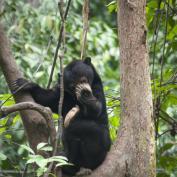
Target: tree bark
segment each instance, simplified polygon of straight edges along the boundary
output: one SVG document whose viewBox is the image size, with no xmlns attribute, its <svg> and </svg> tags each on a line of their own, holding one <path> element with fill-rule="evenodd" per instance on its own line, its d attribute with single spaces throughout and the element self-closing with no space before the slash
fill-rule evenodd
<svg viewBox="0 0 177 177">
<path fill-rule="evenodd" d="M 121 124 L 116 142 L 114 144 L 104 163 L 92 173 L 91 177 L 154 177 L 156 176 L 155 169 L 156 165 L 155 156 L 155 149 L 154 126 L 152 116 L 152 97 L 150 80 L 149 63 L 148 53 L 146 41 L 146 27 L 145 12 L 146 0 L 118 0 L 118 11 L 119 34 L 120 44 L 120 63 L 121 85 Z"/>
<path fill-rule="evenodd" d="M 120 61 L 121 77 L 121 88 L 122 122 L 122 126 L 127 128 L 129 139 L 127 143 L 126 150 L 129 155 L 127 162 L 127 167 L 128 167 L 130 176 L 135 177 L 152 177 L 156 176 L 155 169 L 156 165 L 155 156 L 155 147 L 154 128 L 152 102 L 152 95 L 150 78 L 148 50 L 146 40 L 146 33 L 147 35 L 145 12 L 146 0 L 119 0 L 119 12 L 118 16 L 119 22 L 120 50 L 121 62 Z"/>
<path fill-rule="evenodd" d="M 25 110 L 20 112 L 25 129 L 29 143 L 32 149 L 36 152 L 36 146 L 41 142 L 48 142 L 49 135 L 48 131 L 48 127 L 44 118 L 38 112 L 31 110 Z M 0 23 L 0 66 L 3 72 L 9 87 L 12 92 L 13 87 L 12 83 L 17 79 L 22 77 L 22 74 L 17 67 L 15 60 L 12 55 L 10 50 L 10 46 L 8 41 L 5 35 L 2 25 Z M 26 93 L 19 93 L 21 94 L 16 94 L 15 93 L 14 98 L 17 103 L 27 101 L 34 102 L 34 101 L 30 95 Z"/>
<path fill-rule="evenodd" d="M 21 102 L 23 103 L 18 103 L 11 106 L 6 107 L 6 106 L 1 107 L 0 112 L 0 118 L 8 115 L 9 114 L 13 113 L 14 112 L 25 110 L 35 110 L 39 112 L 45 119 L 48 126 L 50 138 L 51 144 L 53 147 L 54 149 L 55 145 L 56 135 L 56 131 L 53 119 L 52 118 L 52 110 L 51 112 L 50 108 L 42 106 L 42 105 L 36 103 L 30 102 Z"/>
</svg>

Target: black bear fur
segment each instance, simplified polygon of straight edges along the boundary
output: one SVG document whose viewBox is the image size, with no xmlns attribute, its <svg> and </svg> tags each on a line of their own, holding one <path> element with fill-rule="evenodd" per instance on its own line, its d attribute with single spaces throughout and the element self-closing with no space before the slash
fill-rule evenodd
<svg viewBox="0 0 177 177">
<path fill-rule="evenodd" d="M 69 175 L 73 175 L 82 167 L 87 168 L 93 170 L 99 166 L 104 160 L 106 155 L 110 148 L 111 143 L 108 124 L 108 118 L 106 108 L 106 103 L 101 79 L 95 69 L 91 62 L 91 58 L 87 58 L 83 61 L 77 60 L 73 61 L 65 67 L 64 72 L 64 95 L 63 108 L 62 113 L 64 118 L 71 109 L 77 105 L 79 106 L 80 110 L 75 119 L 71 121 L 68 127 L 63 129 L 63 139 L 64 151 L 69 161 L 75 165 L 73 166 L 66 166 L 63 168 L 63 172 Z M 14 85 L 16 89 L 25 84 L 21 91 L 28 91 L 32 96 L 36 102 L 44 106 L 49 107 L 54 113 L 58 113 L 58 105 L 60 96 L 59 81 L 57 86 L 52 89 L 46 89 L 42 88 L 38 85 L 32 82 L 27 81 L 26 79 L 21 78 L 16 80 Z M 77 84 L 82 82 L 86 82 L 91 86 L 92 93 L 84 95 L 82 92 L 80 98 L 77 98 L 75 89 L 76 91 Z"/>
</svg>

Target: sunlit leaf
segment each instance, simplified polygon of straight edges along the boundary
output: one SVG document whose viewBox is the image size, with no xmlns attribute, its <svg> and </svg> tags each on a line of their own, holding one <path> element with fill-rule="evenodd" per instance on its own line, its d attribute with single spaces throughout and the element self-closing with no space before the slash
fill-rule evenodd
<svg viewBox="0 0 177 177">
<path fill-rule="evenodd" d="M 0 152 L 0 160 L 2 160 L 2 161 L 7 159 L 7 156 L 4 154 Z"/>
<path fill-rule="evenodd" d="M 28 146 L 24 145 L 20 145 L 20 147 L 25 149 L 32 154 L 35 154 L 33 150 Z"/>
</svg>

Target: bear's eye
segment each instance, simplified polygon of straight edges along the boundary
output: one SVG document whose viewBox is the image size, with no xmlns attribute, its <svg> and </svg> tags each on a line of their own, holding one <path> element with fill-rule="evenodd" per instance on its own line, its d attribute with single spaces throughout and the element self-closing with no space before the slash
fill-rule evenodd
<svg viewBox="0 0 177 177">
<path fill-rule="evenodd" d="M 80 83 L 88 83 L 88 81 L 86 77 L 82 77 L 80 80 Z"/>
</svg>

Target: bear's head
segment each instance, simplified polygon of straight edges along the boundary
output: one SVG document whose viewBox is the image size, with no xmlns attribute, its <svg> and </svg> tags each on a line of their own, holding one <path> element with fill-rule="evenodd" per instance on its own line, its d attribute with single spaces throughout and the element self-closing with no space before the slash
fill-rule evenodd
<svg viewBox="0 0 177 177">
<path fill-rule="evenodd" d="M 80 61 L 82 60 L 76 60 L 72 62 L 68 65 L 65 67 L 64 72 L 64 90 L 72 95 L 75 95 L 76 93 L 76 88 L 80 87 L 81 85 L 87 88 L 84 89 L 86 90 L 91 89 L 93 80 L 94 78 L 94 73 L 91 62 L 91 58 L 88 57 L 84 59 L 86 60 Z"/>
</svg>

